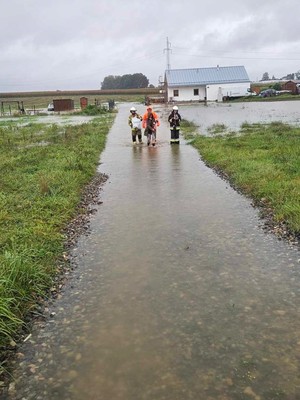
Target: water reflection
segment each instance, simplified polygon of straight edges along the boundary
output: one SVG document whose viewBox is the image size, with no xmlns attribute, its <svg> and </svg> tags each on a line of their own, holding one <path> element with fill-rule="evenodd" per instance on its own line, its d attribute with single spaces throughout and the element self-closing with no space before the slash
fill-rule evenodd
<svg viewBox="0 0 300 400">
<path fill-rule="evenodd" d="M 154 148 L 127 145 L 131 137 L 122 136 L 127 110 L 121 108 L 102 158 L 101 170 L 109 174 L 109 180 L 102 193 L 103 204 L 92 220 L 90 236 L 82 237 L 74 253 L 79 265 L 63 297 L 53 305 L 56 316 L 45 323 L 46 327 L 32 337 L 20 352 L 25 355 L 27 361 L 16 373 L 17 396 L 28 399 L 123 399 L 167 400 L 182 399 L 289 399 L 298 398 L 300 385 L 299 368 L 300 346 L 299 295 L 300 287 L 298 253 L 270 235 L 265 235 L 258 227 L 259 219 L 247 200 L 235 192 L 200 162 L 196 151 L 183 143 L 179 146 L 170 146 L 168 142 L 169 129 L 163 121 L 159 134 L 159 145 Z"/>
</svg>

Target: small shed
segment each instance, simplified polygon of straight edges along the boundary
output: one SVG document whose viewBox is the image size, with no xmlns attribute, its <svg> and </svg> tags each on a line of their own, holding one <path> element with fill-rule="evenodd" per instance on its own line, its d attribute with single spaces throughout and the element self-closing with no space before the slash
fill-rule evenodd
<svg viewBox="0 0 300 400">
<path fill-rule="evenodd" d="M 53 100 L 54 110 L 55 111 L 57 112 L 62 111 L 69 111 L 74 110 L 74 100 L 70 99 L 55 99 L 57 100 Z"/>
<path fill-rule="evenodd" d="M 298 94 L 298 90 L 297 83 L 294 81 L 290 80 L 288 81 L 287 81 L 281 85 L 282 90 L 287 90 L 291 91 L 292 94 Z"/>
</svg>

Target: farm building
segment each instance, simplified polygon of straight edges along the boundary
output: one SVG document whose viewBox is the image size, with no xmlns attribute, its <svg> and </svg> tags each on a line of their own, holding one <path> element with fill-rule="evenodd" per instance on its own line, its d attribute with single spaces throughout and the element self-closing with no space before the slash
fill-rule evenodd
<svg viewBox="0 0 300 400">
<path fill-rule="evenodd" d="M 230 92 L 234 91 L 237 93 L 241 93 L 240 96 L 246 95 L 248 90 L 250 90 L 250 80 L 244 66 L 232 66 L 222 67 L 216 66 L 218 67 L 197 68 L 189 69 L 177 69 L 167 70 L 165 73 L 165 92 L 167 101 L 222 101 L 223 98 L 230 97 Z"/>
<path fill-rule="evenodd" d="M 285 82 L 281 85 L 281 89 L 284 90 L 288 90 L 293 94 L 299 94 L 299 88 L 300 90 L 299 84 L 298 82 L 291 80 Z"/>
<path fill-rule="evenodd" d="M 69 111 L 74 110 L 74 100 L 70 99 L 55 99 L 57 100 L 53 100 L 54 110 L 59 112 L 62 111 Z"/>
</svg>

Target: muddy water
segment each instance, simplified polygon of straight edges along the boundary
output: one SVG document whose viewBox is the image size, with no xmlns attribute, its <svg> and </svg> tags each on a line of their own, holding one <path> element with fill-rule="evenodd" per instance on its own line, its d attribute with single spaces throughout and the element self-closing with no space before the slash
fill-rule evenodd
<svg viewBox="0 0 300 400">
<path fill-rule="evenodd" d="M 181 146 L 171 147 L 168 142 L 169 132 L 164 122 L 158 131 L 159 145 L 155 148 L 131 145 L 127 122 L 128 107 L 121 106 L 101 160 L 100 170 L 110 175 L 100 197 L 103 203 L 91 221 L 91 234 L 81 238 L 73 254 L 79 264 L 59 299 L 50 306 L 48 317 L 19 350 L 17 366 L 10 389 L 9 399 L 137 400 L 296 399 L 300 394 L 300 375 L 299 370 L 300 348 L 299 293 L 300 289 L 299 252 L 262 231 L 257 214 L 248 200 L 235 192 L 200 161 L 196 150 L 182 141 Z M 163 121 L 167 111 L 160 109 Z"/>
</svg>

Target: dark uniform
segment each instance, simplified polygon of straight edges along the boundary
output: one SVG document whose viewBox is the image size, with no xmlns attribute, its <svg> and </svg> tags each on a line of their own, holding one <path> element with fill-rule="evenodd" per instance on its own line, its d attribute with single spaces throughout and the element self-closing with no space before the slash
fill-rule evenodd
<svg viewBox="0 0 300 400">
<path fill-rule="evenodd" d="M 179 144 L 180 140 L 179 142 L 180 125 L 181 117 L 177 110 L 175 109 L 176 110 L 173 109 L 168 118 L 168 122 L 170 123 L 171 137 L 170 143 L 173 144 Z"/>
</svg>

